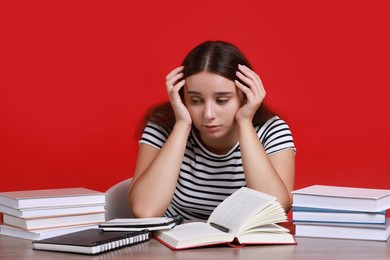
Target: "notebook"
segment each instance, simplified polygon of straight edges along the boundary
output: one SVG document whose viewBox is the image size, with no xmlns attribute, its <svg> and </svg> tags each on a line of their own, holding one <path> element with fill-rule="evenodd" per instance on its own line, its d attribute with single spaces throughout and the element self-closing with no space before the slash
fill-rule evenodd
<svg viewBox="0 0 390 260">
<path fill-rule="evenodd" d="M 111 232 L 106 232 L 100 229 L 89 229 L 81 231 L 37 241 L 33 241 L 33 249 L 38 250 L 58 251 L 93 255 L 116 249 L 148 241 L 151 237 L 151 233 L 149 230 L 145 230 L 133 232 L 119 232 L 115 231 Z"/>
<path fill-rule="evenodd" d="M 152 231 L 156 230 L 169 229 L 173 228 L 177 225 L 182 224 L 184 220 L 183 216 L 177 215 L 173 217 L 165 217 L 143 218 L 119 218 L 100 223 L 98 227 L 106 231 L 139 231 L 145 229 Z"/>
</svg>

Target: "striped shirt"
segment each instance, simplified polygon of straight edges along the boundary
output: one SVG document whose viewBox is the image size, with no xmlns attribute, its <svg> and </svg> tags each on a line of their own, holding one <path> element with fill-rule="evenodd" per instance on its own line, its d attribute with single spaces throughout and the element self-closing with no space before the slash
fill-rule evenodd
<svg viewBox="0 0 390 260">
<path fill-rule="evenodd" d="M 241 158 L 239 142 L 227 153 L 223 155 L 215 154 L 209 151 L 203 146 L 193 130 L 191 130 L 188 139 L 182 164 L 180 170 L 175 192 L 171 202 L 165 214 L 166 216 L 181 215 L 186 219 L 207 219 L 219 203 L 238 189 L 246 185 L 244 173 Z M 254 126 L 257 134 L 265 150 L 268 155 L 277 152 L 288 149 L 295 149 L 294 143 L 291 132 L 287 124 L 276 116 L 267 121 L 263 126 Z M 152 123 L 148 123 L 144 130 L 140 143 L 148 144 L 153 146 L 158 149 L 161 149 L 169 135 L 171 130 L 162 127 Z"/>
</svg>

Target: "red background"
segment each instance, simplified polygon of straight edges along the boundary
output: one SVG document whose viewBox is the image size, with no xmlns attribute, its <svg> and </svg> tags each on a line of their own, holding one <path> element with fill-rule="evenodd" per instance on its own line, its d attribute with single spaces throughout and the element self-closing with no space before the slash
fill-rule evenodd
<svg viewBox="0 0 390 260">
<path fill-rule="evenodd" d="M 197 1 L 3 1 L 0 7 L 0 191 L 84 186 L 88 188 L 104 191 L 114 184 L 133 175 L 137 151 L 136 126 L 147 108 L 154 103 L 166 100 L 164 80 L 167 73 L 179 64 L 190 49 L 204 40 L 225 40 L 236 44 L 247 56 L 262 79 L 267 91 L 266 101 L 290 124 L 297 147 L 296 188 L 317 184 L 339 185 L 390 189 L 389 167 L 390 128 L 389 81 L 390 42 L 389 38 L 390 18 L 388 1 Z"/>
</svg>

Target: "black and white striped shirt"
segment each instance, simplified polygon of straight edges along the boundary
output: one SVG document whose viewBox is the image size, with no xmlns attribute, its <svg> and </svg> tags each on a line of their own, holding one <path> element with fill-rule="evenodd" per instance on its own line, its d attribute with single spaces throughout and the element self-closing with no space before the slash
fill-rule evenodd
<svg viewBox="0 0 390 260">
<path fill-rule="evenodd" d="M 179 214 L 183 216 L 187 219 L 207 219 L 216 206 L 227 197 L 240 188 L 246 185 L 241 158 L 239 142 L 227 153 L 223 155 L 217 155 L 207 150 L 201 143 L 195 134 L 194 130 L 192 130 L 188 139 L 183 162 L 181 166 L 175 192 L 171 203 L 166 212 L 167 217 Z M 295 150 L 294 144 L 291 132 L 287 124 L 276 116 L 267 121 L 262 127 L 256 126 L 255 129 L 268 155 L 282 150 L 291 149 Z M 164 144 L 170 133 L 170 129 L 166 129 L 153 123 L 149 123 L 144 130 L 140 143 L 148 144 L 160 149 Z"/>
</svg>

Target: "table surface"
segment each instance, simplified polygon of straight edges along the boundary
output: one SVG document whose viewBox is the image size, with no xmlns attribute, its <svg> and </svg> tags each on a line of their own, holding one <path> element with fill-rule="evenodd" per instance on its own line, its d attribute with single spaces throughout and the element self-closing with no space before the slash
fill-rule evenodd
<svg viewBox="0 0 390 260">
<path fill-rule="evenodd" d="M 175 251 L 171 250 L 154 239 L 144 243 L 119 249 L 94 256 L 55 252 L 34 250 L 32 248 L 32 242 L 28 240 L 0 235 L 0 259 L 60 259 L 65 258 L 69 260 L 76 259 L 169 259 L 186 260 L 197 259 L 195 260 L 211 259 L 216 260 L 221 259 L 225 260 L 234 259 L 311 259 L 344 259 L 390 259 L 390 240 L 386 242 L 355 240 L 332 239 L 310 238 L 296 237 L 297 245 L 265 245 L 247 246 L 240 248 L 232 248 L 228 246 L 221 246 Z"/>
</svg>

